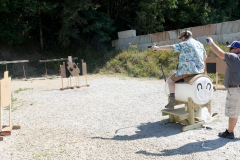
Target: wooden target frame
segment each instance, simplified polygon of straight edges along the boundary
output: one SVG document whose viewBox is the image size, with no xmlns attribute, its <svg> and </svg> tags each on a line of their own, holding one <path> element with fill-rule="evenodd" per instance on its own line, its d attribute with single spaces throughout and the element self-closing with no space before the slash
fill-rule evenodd
<svg viewBox="0 0 240 160">
<path fill-rule="evenodd" d="M 18 60 L 14 61 L 0 61 L 0 64 L 4 65 L 5 63 L 6 67 L 6 72 L 7 70 L 7 64 L 14 63 L 22 63 L 23 65 L 23 71 L 25 79 L 26 79 L 26 75 L 24 65 L 24 63 L 29 62 L 29 60 Z"/>
<path fill-rule="evenodd" d="M 59 59 L 51 59 L 43 60 L 39 60 L 40 63 L 44 62 L 45 64 L 45 69 L 46 79 L 47 77 L 47 62 L 58 62 L 59 63 L 61 61 L 65 61 L 69 59 L 67 58 L 61 58 Z M 79 57 L 75 57 L 71 59 L 77 60 L 78 58 Z M 60 70 L 60 72 L 61 72 L 61 71 Z"/>
<path fill-rule="evenodd" d="M 91 85 L 87 84 L 87 66 L 86 64 L 82 59 L 80 63 L 76 64 L 72 61 L 72 57 L 70 56 L 69 55 L 67 59 L 68 61 L 67 63 L 63 62 L 63 65 L 60 65 L 61 78 L 62 82 L 62 88 L 59 89 L 63 90 L 68 89 L 73 89 L 74 87 L 79 88 L 87 86 L 88 87 Z M 86 84 L 82 85 L 80 85 L 80 76 L 78 75 L 85 75 L 86 77 Z M 68 81 L 68 86 L 64 87 L 63 82 L 64 79 L 67 79 Z M 72 75 L 73 79 L 74 77 L 76 82 L 74 86 L 72 84 L 71 77 Z"/>
<path fill-rule="evenodd" d="M 216 76 L 216 85 L 214 87 L 215 90 L 227 90 L 227 88 L 223 87 L 224 88 L 218 87 L 218 74 L 225 74 L 226 66 L 227 66 L 223 59 L 219 58 L 215 58 L 214 54 L 210 54 L 209 57 L 208 56 L 205 62 L 205 73 L 210 73 L 208 72 L 209 70 L 208 68 L 209 64 L 213 64 L 213 66 L 217 68 L 215 68 L 216 74 L 215 72 Z M 212 73 L 214 72 L 209 72 Z"/>
<path fill-rule="evenodd" d="M 13 129 L 20 129 L 20 126 L 13 126 L 11 122 L 11 89 L 11 77 L 8 77 L 8 71 L 5 71 L 4 74 L 4 80 L 3 78 L 0 82 L 0 101 L 1 105 L 0 112 L 0 141 L 4 140 L 2 136 L 7 135 L 11 135 L 12 128 Z M 4 107 L 8 107 L 9 105 L 9 124 L 7 125 L 3 125 L 2 122 L 2 110 Z"/>
<path fill-rule="evenodd" d="M 85 63 L 83 59 L 81 59 L 80 63 L 78 65 L 80 69 L 80 75 L 86 76 L 85 79 L 86 77 L 86 83 L 85 84 L 76 86 L 78 88 L 84 87 L 88 87 L 91 86 L 87 83 L 87 68 L 86 61 Z M 79 76 L 78 77 L 79 79 Z"/>
</svg>

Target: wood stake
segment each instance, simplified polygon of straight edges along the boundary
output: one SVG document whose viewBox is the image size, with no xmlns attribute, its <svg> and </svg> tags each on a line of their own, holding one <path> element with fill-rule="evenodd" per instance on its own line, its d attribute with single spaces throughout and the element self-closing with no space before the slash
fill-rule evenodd
<svg viewBox="0 0 240 160">
<path fill-rule="evenodd" d="M 9 109 L 9 125 L 11 128 L 11 102 L 10 100 Z"/>
<path fill-rule="evenodd" d="M 47 70 L 46 63 L 45 61 L 45 65 L 46 75 L 46 79 L 47 77 Z"/>
<path fill-rule="evenodd" d="M 25 80 L 26 78 L 24 66 L 24 63 L 23 65 L 23 69 Z"/>
</svg>

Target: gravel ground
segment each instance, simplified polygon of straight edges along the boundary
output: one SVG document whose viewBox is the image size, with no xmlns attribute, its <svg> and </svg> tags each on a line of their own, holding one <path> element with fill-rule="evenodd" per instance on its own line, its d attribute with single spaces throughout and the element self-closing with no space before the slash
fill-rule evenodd
<svg viewBox="0 0 240 160">
<path fill-rule="evenodd" d="M 13 99 L 12 110 L 12 120 L 13 124 L 22 126 L 20 130 L 13 130 L 11 136 L 4 136 L 4 141 L 0 141 L 0 159 L 6 160 L 13 159 L 105 159 L 195 159 L 240 159 L 239 126 L 238 124 L 235 129 L 236 140 L 223 139 L 217 136 L 218 132 L 225 130 L 228 123 L 227 118 L 224 114 L 224 108 L 226 95 L 227 91 L 215 91 L 212 100 L 212 113 L 216 112 L 221 115 L 220 122 L 208 125 L 212 130 L 201 128 L 184 132 L 181 131 L 183 126 L 175 123 L 163 125 L 159 125 L 159 121 L 168 117 L 161 115 L 161 111 L 167 103 L 167 97 L 164 92 L 164 80 L 133 78 L 118 76 L 91 75 L 87 77 L 90 87 L 77 88 L 61 91 L 61 78 L 45 79 L 37 78 L 26 81 L 16 80 L 12 80 L 12 93 Z M 3 124 L 8 124 L 8 110 L 4 109 L 3 116 Z M 205 138 L 204 147 L 202 147 L 203 141 Z M 24 91 L 19 91 L 20 87 Z"/>
</svg>

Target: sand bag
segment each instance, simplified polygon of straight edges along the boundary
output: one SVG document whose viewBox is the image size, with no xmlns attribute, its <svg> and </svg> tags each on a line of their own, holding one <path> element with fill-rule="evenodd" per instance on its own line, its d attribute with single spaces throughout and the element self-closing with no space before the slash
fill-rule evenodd
<svg viewBox="0 0 240 160">
<path fill-rule="evenodd" d="M 213 120 L 213 119 L 209 112 L 208 113 L 208 109 L 205 107 L 202 108 L 200 105 L 198 111 L 198 116 L 199 120 L 204 120 L 206 124 L 207 123 L 211 123 Z"/>
</svg>

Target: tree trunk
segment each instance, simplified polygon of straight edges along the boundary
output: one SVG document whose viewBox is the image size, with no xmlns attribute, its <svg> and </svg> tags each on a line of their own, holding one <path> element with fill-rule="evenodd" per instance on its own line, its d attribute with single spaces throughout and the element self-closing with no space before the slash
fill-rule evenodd
<svg viewBox="0 0 240 160">
<path fill-rule="evenodd" d="M 40 45 L 42 51 L 43 49 L 43 38 L 42 29 L 41 16 L 41 12 L 42 11 L 38 10 L 39 20 L 39 24 L 40 38 Z"/>
<path fill-rule="evenodd" d="M 110 10 L 109 12 L 110 9 L 109 0 L 108 1 L 108 9 L 107 10 L 108 18 L 110 18 Z"/>
</svg>

